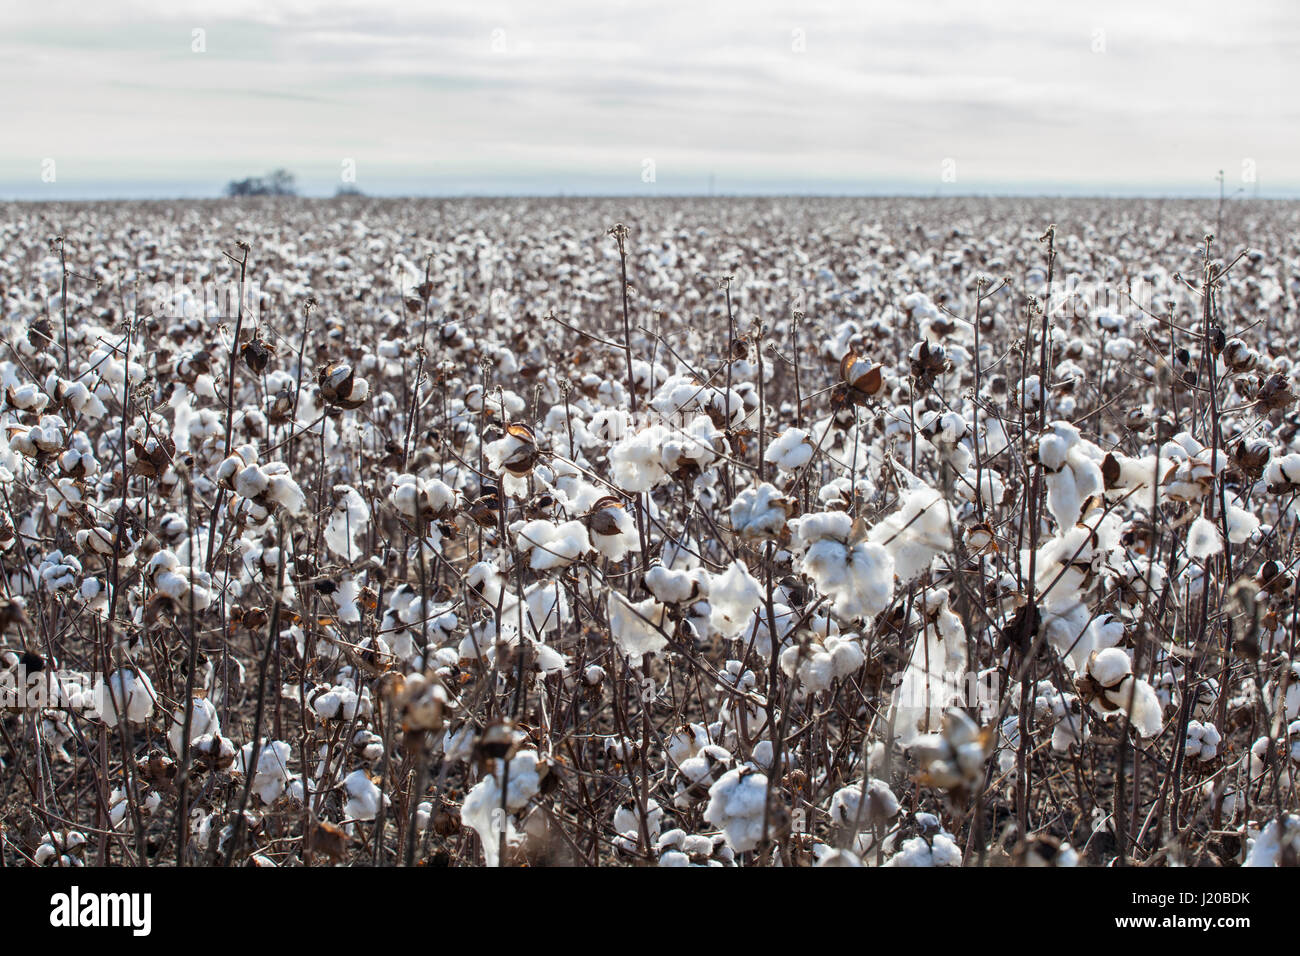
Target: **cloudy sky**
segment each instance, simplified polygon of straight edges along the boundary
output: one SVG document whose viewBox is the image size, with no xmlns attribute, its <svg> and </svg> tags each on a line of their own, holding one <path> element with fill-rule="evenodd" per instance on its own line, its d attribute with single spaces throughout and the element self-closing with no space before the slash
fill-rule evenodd
<svg viewBox="0 0 1300 956">
<path fill-rule="evenodd" d="M 60 0 L 0 0 L 0 198 L 217 195 L 226 181 L 283 166 L 293 170 L 307 193 L 329 196 L 352 169 L 358 189 L 374 194 L 809 192 L 1210 194 L 1222 168 L 1229 192 L 1300 196 L 1300 5 L 1290 0 L 1088 0 L 950 0 L 800 0 L 653 0 L 459 0 L 453 3 L 250 0 L 66 3 Z"/>
</svg>

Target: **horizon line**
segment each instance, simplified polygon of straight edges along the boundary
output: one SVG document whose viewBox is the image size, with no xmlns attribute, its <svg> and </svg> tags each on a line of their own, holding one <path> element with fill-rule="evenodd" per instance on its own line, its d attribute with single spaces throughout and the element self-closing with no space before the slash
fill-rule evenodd
<svg viewBox="0 0 1300 956">
<path fill-rule="evenodd" d="M 1087 192 L 955 192 L 906 190 L 873 192 L 657 192 L 652 194 L 621 192 L 472 192 L 440 193 L 351 193 L 250 196 L 200 195 L 42 197 L 0 195 L 0 204 L 23 205 L 111 203 L 202 202 L 208 203 L 251 201 L 326 202 L 350 200 L 396 201 L 405 200 L 607 199 L 630 200 L 715 199 L 878 199 L 907 198 L 929 200 L 977 199 L 1164 200 L 1219 202 L 1294 202 L 1300 200 L 1300 192 L 1254 196 L 1228 195 L 1221 197 L 1208 193 L 1177 192 L 1153 193 Z"/>
</svg>

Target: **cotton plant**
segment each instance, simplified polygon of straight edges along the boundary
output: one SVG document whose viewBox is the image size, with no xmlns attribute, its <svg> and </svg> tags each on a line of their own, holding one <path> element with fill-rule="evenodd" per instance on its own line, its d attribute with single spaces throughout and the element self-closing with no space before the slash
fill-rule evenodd
<svg viewBox="0 0 1300 956">
<path fill-rule="evenodd" d="M 1160 827 L 1132 828 L 1123 852 L 1136 865 L 1291 861 L 1286 789 L 1300 765 L 1300 666 L 1292 661 L 1297 571 L 1287 549 L 1300 520 L 1294 311 L 1300 280 L 1280 211 L 1251 221 L 1251 248 L 1215 278 L 1237 335 L 1178 321 L 1190 259 L 1224 252 L 1178 239 L 1202 235 L 1192 212 L 1173 210 L 1154 232 L 1129 205 L 1046 234 L 1033 221 L 958 207 L 861 222 L 838 204 L 730 204 L 701 227 L 674 206 L 636 208 L 606 237 L 574 230 L 573 207 L 498 201 L 441 208 L 439 242 L 419 250 L 398 217 L 369 208 L 364 224 L 320 206 L 242 209 L 233 246 L 227 209 L 167 217 L 111 205 L 69 212 L 64 249 L 32 210 L 14 208 L 0 247 L 7 353 L 0 357 L 0 556 L 0 673 L 43 674 L 50 704 L 18 721 L 30 744 L 0 754 L 2 773 L 39 782 L 75 768 L 105 796 L 29 826 L 0 810 L 0 863 L 91 861 L 50 829 L 83 832 L 111 864 L 132 859 L 136 809 L 157 826 L 180 798 L 175 779 L 188 759 L 186 866 L 229 854 L 232 864 L 378 861 L 720 865 L 950 865 L 965 855 L 1024 866 L 1110 865 L 1116 857 L 1108 753 L 1126 725 L 1140 753 L 1124 792 L 1178 788 L 1178 846 L 1159 846 Z M 244 321 L 197 288 L 149 289 L 161 274 L 200 284 L 234 282 L 247 252 Z M 1013 819 L 1023 794 L 1032 828 L 1022 835 L 977 825 L 976 793 L 991 820 Z M 1130 304 L 1088 298 L 1117 275 L 1142 279 Z M 1052 307 L 1026 328 L 1021 293 L 1046 299 L 1053 250 Z M 108 749 L 82 746 L 78 713 L 103 730 Z M 1099 812 L 1070 830 L 1080 791 Z M 1000 692 L 969 700 L 971 678 Z"/>
</svg>

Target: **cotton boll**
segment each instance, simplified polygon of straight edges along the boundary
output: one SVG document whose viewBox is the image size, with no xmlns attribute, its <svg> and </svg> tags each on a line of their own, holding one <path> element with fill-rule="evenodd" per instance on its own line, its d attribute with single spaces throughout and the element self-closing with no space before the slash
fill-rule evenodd
<svg viewBox="0 0 1300 956">
<path fill-rule="evenodd" d="M 361 622 L 361 609 L 358 603 L 361 595 L 361 589 L 354 577 L 348 576 L 339 581 L 330 596 L 338 611 L 339 621 L 346 624 L 356 624 Z"/>
<path fill-rule="evenodd" d="M 956 867 L 962 866 L 962 854 L 950 834 L 945 831 L 941 831 L 930 838 L 929 842 L 924 838 L 919 836 L 905 840 L 899 850 L 884 863 L 884 867 L 901 868 Z"/>
<path fill-rule="evenodd" d="M 450 515 L 460 503 L 460 495 L 447 484 L 437 479 L 422 479 L 410 474 L 402 474 L 395 477 L 393 487 L 389 494 L 389 501 L 400 514 L 411 520 L 429 521 Z"/>
<path fill-rule="evenodd" d="M 759 771 L 744 767 L 729 770 L 709 788 L 709 802 L 704 814 L 705 821 L 724 830 L 728 845 L 736 852 L 745 852 L 756 847 L 762 836 L 764 810 L 768 783 L 767 777 Z"/>
<path fill-rule="evenodd" d="M 1100 713 L 1121 709 L 1128 711 L 1131 723 L 1141 738 L 1157 737 L 1163 727 L 1163 708 L 1155 691 L 1150 684 L 1132 674 L 1132 664 L 1127 654 L 1118 648 L 1109 648 L 1093 654 L 1088 663 L 1088 674 L 1100 691 L 1093 705 Z M 1098 706 L 1098 701 L 1104 701 L 1107 706 Z"/>
<path fill-rule="evenodd" d="M 84 866 L 83 854 L 88 843 L 85 835 L 79 831 L 68 829 L 50 831 L 43 835 L 32 858 L 37 866 L 80 867 Z"/>
<path fill-rule="evenodd" d="M 965 636 L 961 621 L 948 607 L 950 597 L 945 590 L 927 592 L 922 618 L 914 612 L 912 623 L 917 635 L 908 664 L 892 698 L 895 728 L 900 743 L 907 747 L 923 734 L 939 728 L 948 705 L 961 699 L 965 689 L 963 678 L 967 662 Z"/>
<path fill-rule="evenodd" d="M 666 474 L 682 477 L 689 477 L 710 467 L 726 449 L 725 435 L 716 428 L 708 416 L 700 415 L 688 422 L 685 429 L 672 432 L 672 436 L 660 448 L 661 467 Z"/>
<path fill-rule="evenodd" d="M 748 488 L 737 494 L 730 507 L 729 512 L 733 530 L 748 539 L 774 538 L 779 536 L 793 507 L 793 502 L 778 491 L 772 484 L 766 482 L 755 488 Z"/>
<path fill-rule="evenodd" d="M 660 632 L 665 616 L 665 607 L 652 598 L 636 603 L 630 601 L 618 591 L 611 590 L 608 603 L 611 634 L 619 649 L 630 657 L 637 658 L 647 653 L 657 653 L 667 645 L 667 638 Z"/>
<path fill-rule="evenodd" d="M 233 482 L 236 494 L 246 498 L 257 498 L 267 490 L 271 478 L 256 464 L 249 464 L 235 474 Z"/>
<path fill-rule="evenodd" d="M 660 601 L 665 604 L 679 604 L 693 601 L 708 594 L 708 579 L 706 573 L 686 570 L 671 570 L 657 560 L 646 573 L 645 582 L 647 589 Z"/>
<path fill-rule="evenodd" d="M 812 545 L 800 563 L 801 572 L 810 577 L 821 593 L 831 598 L 836 611 L 844 618 L 873 618 L 882 612 L 892 603 L 894 592 L 894 561 L 885 546 L 863 540 L 851 546 L 832 539 L 822 539 Z"/>
<path fill-rule="evenodd" d="M 910 747 L 921 771 L 920 781 L 925 785 L 949 789 L 975 786 L 982 775 L 985 760 L 988 754 L 987 738 L 971 718 L 958 708 L 951 708 L 943 715 L 941 733 L 924 735 L 916 738 Z"/>
<path fill-rule="evenodd" d="M 191 754 L 196 763 L 214 772 L 227 770 L 234 762 L 236 754 L 233 742 L 217 733 L 209 733 L 195 738 L 191 743 Z"/>
<path fill-rule="evenodd" d="M 27 383 L 15 387 L 11 386 L 6 393 L 7 403 L 11 408 L 38 413 L 44 410 L 49 402 L 49 396 L 44 393 L 33 383 Z"/>
<path fill-rule="evenodd" d="M 814 641 L 805 646 L 793 645 L 786 647 L 781 653 L 780 666 L 787 675 L 797 679 L 800 690 L 805 693 L 818 693 L 829 689 L 833 679 L 845 677 L 857 671 L 866 662 L 861 646 L 856 640 L 842 638 L 837 635 L 828 638 L 824 644 Z"/>
<path fill-rule="evenodd" d="M 751 625 L 753 614 L 762 599 L 763 595 L 759 582 L 751 575 L 743 561 L 735 560 L 721 575 L 710 575 L 709 589 L 712 626 L 726 637 L 733 639 L 741 635 L 745 628 Z"/>
<path fill-rule="evenodd" d="M 291 775 L 288 766 L 291 750 L 290 745 L 283 741 L 267 741 L 264 737 L 255 761 L 253 752 L 254 746 L 251 742 L 242 747 L 237 757 L 236 770 L 245 776 L 255 767 L 252 789 L 264 804 L 270 805 L 284 793 Z"/>
<path fill-rule="evenodd" d="M 192 697 L 190 721 L 190 744 L 198 738 L 207 735 L 220 735 L 220 725 L 215 706 L 205 697 Z M 173 713 L 171 720 L 171 727 L 168 733 L 168 741 L 173 753 L 180 757 L 183 749 L 185 710 L 177 708 Z"/>
<path fill-rule="evenodd" d="M 602 556 L 613 562 L 622 561 L 629 553 L 640 552 L 641 546 L 635 521 L 617 498 L 605 497 L 595 502 L 591 512 L 584 519 L 590 532 L 590 543 Z"/>
<path fill-rule="evenodd" d="M 1039 460 L 1046 472 L 1047 506 L 1062 531 L 1073 527 L 1081 520 L 1085 503 L 1091 498 L 1102 495 L 1104 482 L 1097 458 L 1101 456 L 1098 448 L 1082 439 L 1077 428 L 1069 423 L 1057 421 L 1051 425 L 1051 431 L 1039 440 Z"/>
<path fill-rule="evenodd" d="M 814 449 L 807 432 L 803 429 L 788 428 L 767 449 L 763 460 L 774 463 L 788 471 L 795 471 L 808 463 L 812 458 Z"/>
<path fill-rule="evenodd" d="M 1049 835 L 1037 835 L 1023 845 L 1018 855 L 1023 866 L 1034 867 L 1072 868 L 1079 865 L 1079 853 L 1067 842 L 1062 842 Z"/>
<path fill-rule="evenodd" d="M 799 550 L 806 550 L 819 541 L 826 539 L 847 542 L 853 534 L 853 517 L 847 513 L 842 511 L 830 511 L 804 515 L 791 521 L 790 526 L 793 534 L 794 544 Z"/>
<path fill-rule="evenodd" d="M 1259 532 L 1261 524 L 1260 518 L 1253 513 L 1230 503 L 1227 507 L 1228 523 L 1228 539 L 1233 544 L 1243 544 L 1250 540 Z"/>
<path fill-rule="evenodd" d="M 865 866 L 862 859 L 856 854 L 849 850 L 838 848 L 825 847 L 825 845 L 819 845 L 824 851 L 818 854 L 814 848 L 815 858 L 814 867 L 839 868 L 856 868 Z"/>
<path fill-rule="evenodd" d="M 1280 865 L 1284 856 L 1293 860 L 1300 855 L 1300 816 L 1289 813 L 1271 821 L 1257 836 L 1247 841 L 1248 849 L 1246 858 L 1242 865 L 1246 867 L 1272 867 Z"/>
<path fill-rule="evenodd" d="M 611 447 L 608 458 L 613 471 L 614 483 L 624 490 L 631 492 L 648 492 L 667 477 L 662 461 L 661 448 L 672 439 L 672 432 L 661 426 L 651 426 L 641 431 L 627 436 Z"/>
<path fill-rule="evenodd" d="M 115 728 L 120 719 L 124 718 L 135 724 L 144 723 L 152 714 L 157 697 L 151 682 L 147 675 L 139 669 L 124 667 L 114 672 L 109 678 L 104 697 L 99 706 L 99 717 L 109 728 Z"/>
<path fill-rule="evenodd" d="M 621 804 L 615 811 L 613 823 L 616 831 L 635 845 L 640 833 L 640 814 L 638 804 L 633 800 Z M 646 803 L 646 827 L 649 839 L 652 843 L 658 840 L 663 819 L 664 813 L 658 802 L 651 798 Z"/>
<path fill-rule="evenodd" d="M 516 533 L 517 545 L 521 553 L 529 556 L 529 566 L 534 570 L 542 571 L 566 567 L 573 563 L 593 549 L 586 526 L 580 521 L 572 520 L 558 525 L 543 518 L 525 523 Z"/>
<path fill-rule="evenodd" d="M 1141 737 L 1148 738 L 1158 736 L 1163 727 L 1163 708 L 1153 688 L 1147 682 L 1134 679 L 1136 683 L 1130 714 L 1133 726 Z M 1117 703 L 1117 699 L 1124 691 L 1109 693 L 1112 703 Z"/>
<path fill-rule="evenodd" d="M 539 793 L 542 776 L 548 769 L 535 750 L 524 749 L 509 760 L 509 780 L 503 784 L 505 777 L 505 761 L 497 760 L 489 773 L 467 793 L 461 807 L 461 817 L 464 824 L 475 830 L 482 846 L 487 866 L 494 867 L 499 865 L 500 836 L 505 833 L 507 846 L 519 846 L 524 836 L 515 826 L 516 816 Z"/>
<path fill-rule="evenodd" d="M 700 408 L 709 391 L 708 386 L 702 385 L 688 375 L 673 375 L 666 380 L 650 400 L 651 407 L 666 420 L 682 423 L 690 411 Z"/>
<path fill-rule="evenodd" d="M 480 561 L 470 567 L 465 576 L 467 586 L 479 595 L 485 603 L 494 607 L 499 603 L 504 582 L 504 578 L 492 563 L 485 561 Z"/>
<path fill-rule="evenodd" d="M 326 544 L 332 552 L 348 562 L 356 562 L 361 556 L 362 550 L 355 540 L 365 534 L 370 518 L 370 509 L 360 494 L 349 485 L 336 485 L 333 489 L 335 503 L 324 533 Z"/>
<path fill-rule="evenodd" d="M 694 757 L 701 749 L 709 744 L 709 737 L 707 728 L 700 724 L 686 724 L 668 736 L 665 745 L 665 751 L 671 763 L 679 765 L 684 761 Z"/>
<path fill-rule="evenodd" d="M 869 531 L 868 540 L 883 547 L 892 558 L 896 575 L 900 584 L 908 584 L 926 571 L 937 554 L 951 550 L 953 543 L 951 533 L 951 513 L 947 501 L 934 489 L 920 485 L 902 493 L 899 509 Z"/>
<path fill-rule="evenodd" d="M 282 507 L 291 515 L 296 516 L 301 515 L 306 508 L 306 497 L 296 482 L 289 476 L 287 466 L 276 467 L 277 463 L 272 463 L 265 468 L 268 475 L 268 485 L 265 494 L 266 498 Z"/>
<path fill-rule="evenodd" d="M 369 821 L 375 819 L 379 812 L 381 805 L 387 805 L 388 799 L 364 771 L 356 769 L 343 780 L 343 788 L 347 796 L 343 812 L 346 819 L 356 821 Z"/>
<path fill-rule="evenodd" d="M 1213 723 L 1203 724 L 1199 721 L 1193 719 L 1188 723 L 1185 751 L 1189 759 L 1205 762 L 1211 761 L 1217 756 L 1222 737 Z"/>
<path fill-rule="evenodd" d="M 81 562 L 71 554 L 66 555 L 60 549 L 48 553 L 41 561 L 37 570 L 37 577 L 44 588 L 50 591 L 70 590 L 77 586 L 77 578 L 82 572 Z"/>
<path fill-rule="evenodd" d="M 853 832 L 885 824 L 899 814 L 900 804 L 892 789 L 883 781 L 872 778 L 867 781 L 864 800 L 864 789 L 860 783 L 844 787 L 834 793 L 829 804 L 828 812 L 833 824 Z"/>
<path fill-rule="evenodd" d="M 361 698 L 353 688 L 343 684 L 330 687 L 322 686 L 308 695 L 307 702 L 312 711 L 320 718 L 327 721 L 353 721 L 358 713 L 364 711 Z"/>
<path fill-rule="evenodd" d="M 1116 687 L 1131 673 L 1132 663 L 1128 655 L 1124 651 L 1117 648 L 1109 648 L 1100 651 L 1093 657 L 1089 664 L 1089 674 L 1104 688 Z"/>
<path fill-rule="evenodd" d="M 1212 556 L 1222 553 L 1224 545 L 1219 526 L 1203 516 L 1198 516 L 1189 530 L 1186 542 L 1186 548 L 1189 559 L 1197 561 L 1203 561 Z"/>
<path fill-rule="evenodd" d="M 1293 453 L 1280 457 L 1275 456 L 1270 459 L 1264 474 L 1264 480 L 1269 492 L 1276 495 L 1289 494 L 1300 489 L 1300 454 Z"/>
</svg>

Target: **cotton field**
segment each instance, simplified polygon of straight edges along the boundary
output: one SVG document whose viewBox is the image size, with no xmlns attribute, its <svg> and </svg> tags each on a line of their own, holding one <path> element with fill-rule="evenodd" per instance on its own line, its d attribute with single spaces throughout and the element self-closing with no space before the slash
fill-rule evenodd
<svg viewBox="0 0 1300 956">
<path fill-rule="evenodd" d="M 1296 602 L 1300 427 L 1293 363 L 1300 352 L 1300 203 L 1245 201 L 934 199 L 380 200 L 0 205 L 0 571 L 0 853 L 6 866 L 1112 866 L 1283 866 L 1300 861 L 1300 616 Z"/>
</svg>

